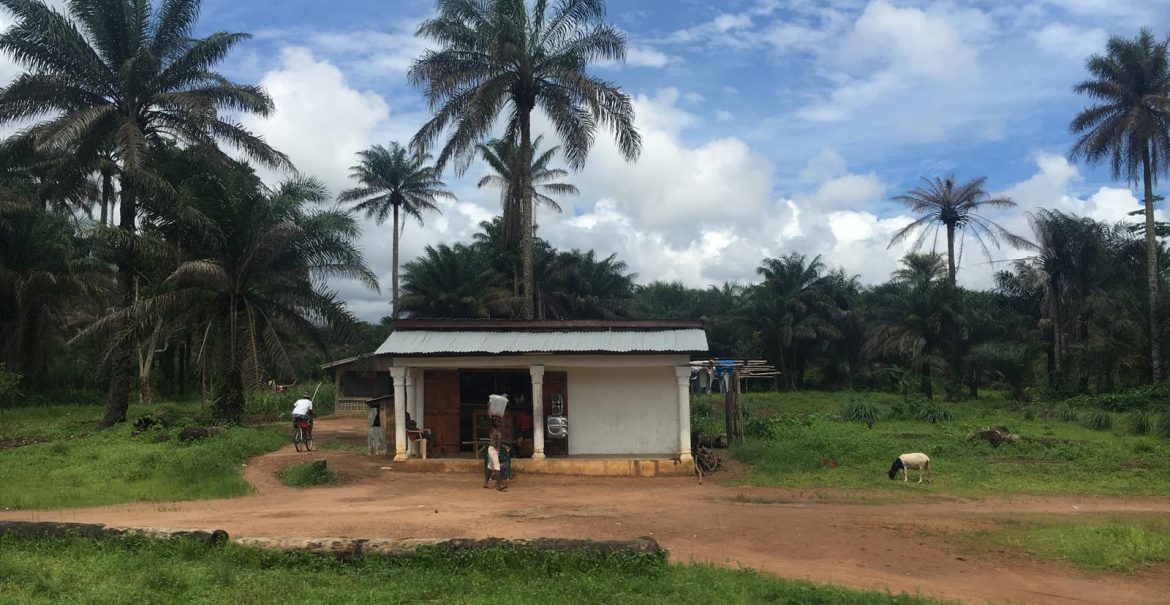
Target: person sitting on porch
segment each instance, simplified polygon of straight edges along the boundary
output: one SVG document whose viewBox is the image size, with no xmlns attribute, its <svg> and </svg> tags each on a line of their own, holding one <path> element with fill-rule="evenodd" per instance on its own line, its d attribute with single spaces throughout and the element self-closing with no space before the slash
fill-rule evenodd
<svg viewBox="0 0 1170 605">
<path fill-rule="evenodd" d="M 431 429 L 419 429 L 417 422 L 412 419 L 408 411 L 405 415 L 405 427 L 408 439 L 413 442 L 421 439 L 426 441 L 427 447 L 430 447 L 433 442 L 433 435 Z"/>
<path fill-rule="evenodd" d="M 526 409 L 520 409 L 516 411 L 515 419 L 515 423 L 518 435 L 517 434 L 516 445 L 519 455 L 524 456 L 523 452 L 526 446 L 533 438 L 533 420 L 531 415 Z"/>
</svg>

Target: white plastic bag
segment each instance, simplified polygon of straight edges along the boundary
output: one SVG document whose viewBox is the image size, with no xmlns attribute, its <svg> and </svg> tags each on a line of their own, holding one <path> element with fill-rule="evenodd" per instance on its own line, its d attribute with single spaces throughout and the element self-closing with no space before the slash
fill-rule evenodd
<svg viewBox="0 0 1170 605">
<path fill-rule="evenodd" d="M 489 396 L 489 412 L 490 416 L 503 417 L 508 400 L 507 395 L 499 395 L 493 394 Z"/>
</svg>

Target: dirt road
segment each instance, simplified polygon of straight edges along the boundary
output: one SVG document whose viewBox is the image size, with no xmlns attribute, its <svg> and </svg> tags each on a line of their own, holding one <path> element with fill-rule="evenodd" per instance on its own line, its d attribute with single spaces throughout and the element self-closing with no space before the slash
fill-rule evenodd
<svg viewBox="0 0 1170 605">
<path fill-rule="evenodd" d="M 526 475 L 518 478 L 506 493 L 481 489 L 479 476 L 415 474 L 381 470 L 389 462 L 349 452 L 296 453 L 290 448 L 250 461 L 243 473 L 257 488 L 256 494 L 236 499 L 165 503 L 146 503 L 56 511 L 0 511 L 1 518 L 104 523 L 119 526 L 226 529 L 232 536 L 463 537 L 617 539 L 649 535 L 659 540 L 676 562 L 699 561 L 732 567 L 746 566 L 785 576 L 870 589 L 885 589 L 973 602 L 1166 604 L 1170 598 L 1170 565 L 1126 577 L 1089 574 L 1065 566 L 1012 557 L 958 553 L 934 535 L 988 525 L 990 519 L 1020 512 L 1054 513 L 1070 515 L 1121 512 L 1170 514 L 1170 500 L 1128 500 L 1089 498 L 1017 498 L 1009 500 L 912 502 L 903 504 L 857 504 L 793 490 L 722 487 L 711 482 L 701 486 L 691 478 L 607 479 Z M 281 466 L 311 458 L 324 458 L 345 479 L 342 485 L 299 490 L 282 486 L 273 474 Z M 318 444 L 332 437 L 359 443 L 364 439 L 360 421 L 326 419 L 317 423 Z"/>
</svg>

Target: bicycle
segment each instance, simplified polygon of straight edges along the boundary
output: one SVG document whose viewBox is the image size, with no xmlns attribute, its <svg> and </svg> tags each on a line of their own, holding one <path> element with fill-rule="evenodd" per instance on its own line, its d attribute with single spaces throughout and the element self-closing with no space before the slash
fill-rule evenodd
<svg viewBox="0 0 1170 605">
<path fill-rule="evenodd" d="M 312 423 L 310 419 L 306 418 L 298 418 L 295 424 L 295 428 L 293 436 L 294 446 L 298 452 L 304 451 L 308 452 L 312 451 L 313 444 L 312 431 Z"/>
<path fill-rule="evenodd" d="M 710 474 L 716 471 L 721 464 L 721 461 L 711 448 L 703 445 L 698 445 L 694 451 L 693 459 L 696 473 L 701 485 L 704 474 Z"/>
</svg>

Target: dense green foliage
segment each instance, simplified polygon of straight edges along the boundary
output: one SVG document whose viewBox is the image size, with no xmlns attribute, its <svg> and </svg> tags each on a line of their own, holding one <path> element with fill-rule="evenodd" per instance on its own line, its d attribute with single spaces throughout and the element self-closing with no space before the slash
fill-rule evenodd
<svg viewBox="0 0 1170 605">
<path fill-rule="evenodd" d="M 430 552 L 409 560 L 367 558 L 353 563 L 309 555 L 275 553 L 231 545 L 214 548 L 184 540 L 164 542 L 129 540 L 98 542 L 79 539 L 35 540 L 7 537 L 0 541 L 0 600 L 25 603 L 110 603 L 172 602 L 195 603 L 412 603 L 446 601 L 466 604 L 617 603 L 742 604 L 771 603 L 799 605 L 904 605 L 938 603 L 929 599 L 849 590 L 794 580 L 783 580 L 747 570 L 730 570 L 694 565 L 670 565 L 661 557 L 621 555 L 603 556 L 581 552 L 552 553 L 517 547 L 462 553 Z"/>
</svg>

